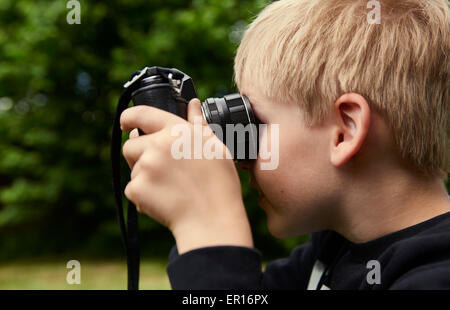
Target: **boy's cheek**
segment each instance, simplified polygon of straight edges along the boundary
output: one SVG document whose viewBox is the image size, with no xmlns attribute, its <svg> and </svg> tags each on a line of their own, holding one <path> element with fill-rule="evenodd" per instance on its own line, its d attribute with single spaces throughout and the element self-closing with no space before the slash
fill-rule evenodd
<svg viewBox="0 0 450 310">
<path fill-rule="evenodd" d="M 286 143 L 282 144 L 280 150 L 280 156 L 278 168 L 274 170 L 263 170 L 259 169 L 257 164 L 254 170 L 254 177 L 266 200 L 260 203 L 261 208 L 267 213 L 269 228 L 274 236 L 282 236 L 300 233 L 306 228 L 310 226 L 315 226 L 317 216 L 323 204 L 322 198 L 327 196 L 326 189 L 323 185 L 327 183 L 324 172 L 325 166 L 319 162 L 324 159 L 319 155 L 309 154 L 306 149 L 299 150 L 298 145 Z M 288 146 L 294 146 L 291 150 Z"/>
</svg>

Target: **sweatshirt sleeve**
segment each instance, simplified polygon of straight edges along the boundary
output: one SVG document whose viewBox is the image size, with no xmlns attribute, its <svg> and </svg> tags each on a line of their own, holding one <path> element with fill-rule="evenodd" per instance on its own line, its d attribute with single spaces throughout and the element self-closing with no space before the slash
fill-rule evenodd
<svg viewBox="0 0 450 310">
<path fill-rule="evenodd" d="M 308 280 L 305 275 L 309 274 L 307 269 L 312 267 L 309 241 L 307 244 L 297 247 L 291 254 L 289 258 L 279 259 L 267 264 L 265 271 L 262 273 L 261 254 L 257 249 L 245 247 L 231 246 L 217 246 L 200 248 L 179 255 L 175 245 L 170 252 L 167 271 L 172 288 L 176 290 L 185 289 L 195 289 L 199 290 L 208 289 L 222 290 L 239 289 L 290 289 L 305 288 Z"/>
<path fill-rule="evenodd" d="M 262 276 L 261 267 L 261 255 L 259 251 L 252 248 L 233 246 L 218 246 L 199 248 L 179 255 L 175 245 L 171 251 L 169 257 L 169 263 L 167 270 L 172 289 L 179 290 L 188 289 L 199 290 L 212 289 L 210 290 L 233 289 L 254 289 L 259 288 Z"/>
</svg>

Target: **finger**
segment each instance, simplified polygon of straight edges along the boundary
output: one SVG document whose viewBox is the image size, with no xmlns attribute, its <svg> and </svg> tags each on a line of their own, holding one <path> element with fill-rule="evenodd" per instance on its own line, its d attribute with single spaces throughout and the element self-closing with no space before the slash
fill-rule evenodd
<svg viewBox="0 0 450 310">
<path fill-rule="evenodd" d="M 126 186 L 124 192 L 125 195 L 128 199 L 134 203 L 138 211 L 141 212 L 141 210 L 137 207 L 139 206 L 141 202 L 141 198 L 140 198 L 143 192 L 142 190 L 142 186 L 143 182 L 140 181 L 142 180 L 134 179 L 136 180 L 131 180 Z"/>
<path fill-rule="evenodd" d="M 140 157 L 135 163 L 132 170 L 131 169 L 130 179 L 132 180 L 136 178 L 141 174 L 142 170 L 142 157 Z"/>
<path fill-rule="evenodd" d="M 146 136 L 139 136 L 135 138 L 129 139 L 124 143 L 122 150 L 124 156 L 130 169 L 133 169 L 134 166 L 144 151 L 146 146 L 150 143 L 150 136 L 144 135 Z"/>
<path fill-rule="evenodd" d="M 142 168 L 141 170 L 141 166 L 139 161 L 140 160 L 136 161 L 132 169 L 131 170 L 130 176 L 130 180 L 132 180 L 136 178 L 136 177 L 140 175 Z"/>
<path fill-rule="evenodd" d="M 181 120 L 181 118 L 169 112 L 153 107 L 140 105 L 129 108 L 122 112 L 120 119 L 120 122 L 122 131 L 129 131 L 133 129 L 138 128 L 147 134 L 150 134 L 158 131 L 162 129 L 170 123 Z"/>
<path fill-rule="evenodd" d="M 153 206 L 161 205 L 161 197 L 159 194 L 159 189 L 154 186 L 150 186 L 144 175 L 139 175 L 134 179 L 129 182 L 125 188 L 124 192 L 126 197 L 135 204 L 136 207 L 139 213 L 145 214 L 150 217 L 167 227 L 168 227 L 168 221 L 166 220 L 167 216 L 163 210 L 159 210 Z"/>
<path fill-rule="evenodd" d="M 134 129 L 130 132 L 129 137 L 129 139 L 131 139 L 139 137 L 139 133 L 138 129 Z"/>
<path fill-rule="evenodd" d="M 203 116 L 203 114 L 201 108 L 201 103 L 199 99 L 198 98 L 194 98 L 189 102 L 187 110 L 187 118 L 189 122 L 193 123 L 200 120 L 202 125 L 207 125 L 207 123 Z"/>
</svg>

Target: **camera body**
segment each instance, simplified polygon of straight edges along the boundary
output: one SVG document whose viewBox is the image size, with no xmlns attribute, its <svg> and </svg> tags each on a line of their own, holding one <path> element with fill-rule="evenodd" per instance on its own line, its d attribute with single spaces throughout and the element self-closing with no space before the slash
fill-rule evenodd
<svg viewBox="0 0 450 310">
<path fill-rule="evenodd" d="M 255 116 L 248 98 L 237 93 L 233 93 L 220 98 L 207 98 L 201 105 L 203 116 L 212 129 L 227 147 L 235 160 L 247 160 L 256 159 L 259 145 L 258 130 L 259 121 Z M 179 116 L 186 120 L 187 117 L 187 105 L 191 99 L 197 98 L 197 93 L 192 79 L 180 70 L 161 67 L 147 67 L 134 73 L 124 87 L 131 88 L 131 98 L 134 105 L 146 105 L 156 107 Z"/>
</svg>

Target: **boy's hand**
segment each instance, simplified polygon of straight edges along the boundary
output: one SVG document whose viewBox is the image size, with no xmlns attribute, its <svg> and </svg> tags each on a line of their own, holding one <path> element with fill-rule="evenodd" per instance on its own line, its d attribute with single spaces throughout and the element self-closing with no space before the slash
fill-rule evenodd
<svg viewBox="0 0 450 310">
<path fill-rule="evenodd" d="M 228 150 L 217 137 L 201 137 L 203 129 L 194 131 L 194 117 L 202 117 L 199 99 L 192 99 L 188 106 L 188 121 L 168 112 L 150 106 L 138 106 L 127 109 L 121 114 L 121 126 L 123 131 L 131 131 L 130 138 L 123 146 L 123 153 L 131 170 L 131 179 L 125 189 L 125 196 L 134 202 L 139 212 L 144 213 L 170 229 L 175 237 L 180 254 L 193 249 L 207 246 L 228 245 L 253 247 L 250 227 L 242 200 L 240 182 L 233 161 L 225 157 Z M 202 159 L 175 159 L 171 152 L 173 142 L 180 138 L 171 134 L 172 126 L 182 124 L 191 132 L 191 142 L 196 138 L 205 142 L 211 139 L 224 147 L 223 159 L 204 159 L 202 153 Z M 140 128 L 146 135 L 139 136 L 136 128 Z M 192 157 L 195 146 L 191 143 Z M 208 125 L 204 121 L 202 127 Z"/>
</svg>

